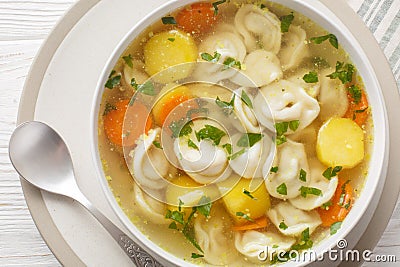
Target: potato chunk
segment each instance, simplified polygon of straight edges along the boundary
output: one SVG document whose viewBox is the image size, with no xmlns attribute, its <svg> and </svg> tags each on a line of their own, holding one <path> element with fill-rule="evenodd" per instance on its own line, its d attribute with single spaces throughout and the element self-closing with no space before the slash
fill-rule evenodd
<svg viewBox="0 0 400 267">
<path fill-rule="evenodd" d="M 344 118 L 333 118 L 329 120 L 320 128 L 317 140 L 317 155 L 320 161 L 324 164 L 332 167 L 337 166 L 341 166 L 344 168 L 352 168 L 361 162 L 364 157 L 364 135 L 363 131 L 355 122 L 350 119 Z"/>
<path fill-rule="evenodd" d="M 270 198 L 263 181 L 253 179 L 254 183 L 258 183 L 260 184 L 257 189 L 250 193 L 250 184 L 252 179 L 241 178 L 241 180 L 235 185 L 236 186 L 223 197 L 223 201 L 225 205 L 227 210 L 237 224 L 242 224 L 252 220 L 254 220 L 265 215 L 270 207 Z M 239 215 L 245 214 L 246 219 Z"/>
<path fill-rule="evenodd" d="M 144 48 L 145 70 L 151 76 L 156 74 L 162 71 L 162 73 L 154 77 L 155 80 L 162 83 L 166 83 L 185 78 L 190 74 L 193 68 L 193 64 L 184 64 L 165 71 L 164 70 L 172 66 L 175 66 L 184 63 L 196 62 L 198 54 L 197 47 L 192 37 L 184 32 L 177 30 L 169 30 L 171 31 L 162 32 L 155 35 L 147 42 Z"/>
</svg>

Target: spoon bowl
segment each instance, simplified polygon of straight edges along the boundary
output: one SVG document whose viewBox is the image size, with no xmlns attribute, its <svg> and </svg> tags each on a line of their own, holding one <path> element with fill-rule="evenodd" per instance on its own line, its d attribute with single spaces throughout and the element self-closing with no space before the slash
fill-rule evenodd
<svg viewBox="0 0 400 267">
<path fill-rule="evenodd" d="M 73 165 L 70 153 L 62 137 L 53 129 L 45 123 L 34 121 L 21 124 L 14 132 L 11 137 L 9 145 L 9 154 L 11 162 L 20 176 L 33 185 L 43 190 L 53 193 L 69 197 L 77 201 L 87 209 L 106 229 L 130 258 L 136 266 L 163 266 L 158 262 L 97 209 L 91 203 L 83 194 L 80 190 L 76 182 L 73 169 Z"/>
</svg>

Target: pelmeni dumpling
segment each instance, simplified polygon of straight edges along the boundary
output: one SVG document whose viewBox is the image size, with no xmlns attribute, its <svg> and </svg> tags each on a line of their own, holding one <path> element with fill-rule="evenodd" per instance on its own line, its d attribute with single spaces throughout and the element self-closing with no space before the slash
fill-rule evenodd
<svg viewBox="0 0 400 267">
<path fill-rule="evenodd" d="M 310 234 L 321 224 L 321 220 L 319 215 L 317 211 L 309 211 L 309 212 L 301 210 L 293 206 L 287 202 L 282 202 L 271 208 L 267 213 L 268 217 L 281 233 L 288 236 L 300 236 L 302 232 L 308 228 Z M 286 227 L 279 227 L 283 222 Z"/>
<path fill-rule="evenodd" d="M 274 53 L 265 50 L 259 49 L 261 50 L 256 50 L 250 53 L 246 56 L 242 65 L 242 70 L 231 78 L 230 80 L 235 83 L 241 86 L 252 87 L 259 87 L 267 85 L 276 80 L 282 78 L 283 73 L 280 64 L 281 64 L 278 58 Z"/>
<path fill-rule="evenodd" d="M 277 16 L 266 9 L 262 9 L 255 5 L 249 4 L 244 4 L 237 12 L 234 20 L 236 28 L 243 38 L 248 52 L 251 52 L 257 49 L 261 48 L 276 54 L 279 52 L 281 45 L 281 23 Z"/>
<path fill-rule="evenodd" d="M 303 181 L 299 179 L 301 169 L 307 173 L 309 172 L 309 167 L 305 150 L 303 144 L 294 142 L 288 139 L 287 142 L 279 146 L 273 165 L 274 167 L 278 167 L 278 172 L 270 172 L 270 165 L 264 165 L 263 172 L 265 179 L 266 188 L 271 196 L 282 199 L 289 199 L 294 198 L 300 195 L 300 189 L 302 186 L 306 186 L 310 183 L 310 179 Z"/>
<path fill-rule="evenodd" d="M 349 103 L 347 96 L 347 92 L 345 87 L 339 79 L 332 79 L 326 76 L 334 72 L 334 69 L 330 68 L 329 69 L 323 70 L 320 74 L 320 79 L 321 89 L 318 98 L 321 107 L 320 118 L 324 121 L 332 117 L 342 117 L 346 113 Z"/>
<path fill-rule="evenodd" d="M 309 55 L 308 45 L 306 39 L 306 32 L 299 26 L 290 25 L 288 32 L 283 34 L 282 42 L 283 44 L 279 53 L 278 56 L 282 65 L 282 69 L 285 71 L 293 68 L 299 66 L 303 59 Z"/>
<path fill-rule="evenodd" d="M 309 161 L 310 167 L 310 174 L 307 175 L 307 179 L 310 179 L 311 181 L 308 187 L 320 189 L 322 193 L 320 196 L 309 194 L 305 197 L 299 196 L 293 199 L 289 200 L 292 205 L 300 209 L 305 210 L 311 210 L 321 206 L 332 198 L 336 190 L 338 183 L 338 176 L 333 177 L 329 180 L 322 175 L 326 168 L 325 166 L 321 164 L 317 158 L 313 158 L 313 159 Z"/>
<path fill-rule="evenodd" d="M 219 60 L 214 62 L 201 61 L 205 63 L 196 64 L 196 68 L 193 74 L 193 78 L 198 81 L 210 82 L 211 83 L 216 83 L 222 80 L 230 78 L 238 72 L 236 68 L 230 68 L 226 69 L 226 66 L 222 63 L 229 57 L 242 63 L 246 55 L 246 48 L 243 43 L 243 42 L 239 36 L 231 32 L 226 31 L 224 32 L 216 32 L 215 34 L 208 37 L 199 45 L 199 53 L 208 53 L 213 56 L 216 51 L 220 55 Z"/>
<path fill-rule="evenodd" d="M 304 88 L 307 93 L 312 97 L 316 99 L 319 94 L 320 90 L 320 83 L 319 81 L 315 83 L 306 83 L 303 78 L 305 76 L 303 75 L 309 74 L 310 71 L 305 69 L 301 69 L 298 71 L 293 75 L 287 78 L 288 81 L 295 83 L 299 85 Z"/>
<path fill-rule="evenodd" d="M 230 226 L 229 219 L 228 221 L 229 215 L 224 212 L 226 216 L 220 215 L 211 214 L 210 218 L 207 219 L 203 216 L 198 216 L 194 223 L 194 227 L 196 239 L 199 245 L 204 252 L 204 259 L 209 263 L 215 265 L 228 265 L 234 261 L 235 261 L 235 249 L 233 245 L 233 240 L 226 233 Z M 211 209 L 215 211 L 215 208 Z"/>
<path fill-rule="evenodd" d="M 248 92 L 247 88 L 242 87 L 238 89 L 233 93 L 235 93 L 234 106 L 234 110 L 235 114 L 239 121 L 233 125 L 240 131 L 244 131 L 248 133 L 258 133 L 262 132 L 263 128 L 258 122 L 257 117 L 256 119 L 254 111 L 251 107 L 253 102 L 253 96 Z M 247 95 L 251 103 L 246 103 L 243 99 L 243 94 Z"/>
<path fill-rule="evenodd" d="M 133 187 L 133 191 L 134 197 L 135 207 L 145 218 L 154 223 L 159 224 L 166 224 L 171 222 L 165 219 L 166 209 L 165 204 L 157 200 L 143 192 L 138 185 L 134 184 Z"/>
<path fill-rule="evenodd" d="M 237 144 L 240 139 L 245 138 L 249 138 L 247 134 L 243 134 L 237 133 L 232 138 L 233 155 L 240 152 L 242 149 L 243 153 L 236 157 L 230 160 L 230 167 L 239 175 L 245 178 L 263 178 L 263 167 L 266 165 L 270 166 L 273 159 L 273 141 L 268 135 L 264 134 L 260 141 L 256 143 L 251 147 L 239 147 Z"/>
<path fill-rule="evenodd" d="M 313 123 L 307 127 L 306 128 L 299 131 L 297 131 L 293 134 L 289 136 L 291 140 L 296 142 L 301 143 L 305 146 L 305 150 L 308 157 L 316 155 L 316 150 L 315 141 L 317 137 L 317 127 L 316 123 Z"/>
<path fill-rule="evenodd" d="M 145 83 L 148 79 L 149 77 L 147 73 L 145 72 L 144 68 L 144 64 L 142 61 L 138 60 L 132 60 L 132 67 L 128 66 L 130 65 L 125 64 L 123 71 L 124 77 L 124 81 L 129 87 L 131 84 L 132 79 L 135 79 L 136 84 L 141 84 Z"/>
<path fill-rule="evenodd" d="M 207 127 L 214 127 L 221 130 L 221 127 L 215 122 L 211 120 L 203 119 L 193 121 L 192 132 L 188 135 L 177 138 L 174 142 L 174 151 L 179 163 L 184 171 L 197 182 L 203 184 L 207 184 L 217 180 L 222 181 L 229 177 L 231 173 L 231 169 L 229 166 L 228 157 L 222 145 L 227 143 L 229 138 L 225 135 L 221 140 L 219 145 L 215 145 L 212 140 L 209 139 L 197 140 L 196 133 Z"/>
<path fill-rule="evenodd" d="M 137 141 L 137 146 L 131 153 L 132 159 L 132 171 L 133 175 L 138 183 L 142 186 L 155 190 L 164 188 L 167 184 L 163 177 L 167 176 L 170 165 L 167 159 L 164 154 L 163 150 L 155 147 L 153 143 L 159 135 L 161 130 L 160 128 L 149 130 L 148 135 L 143 134 Z"/>
<path fill-rule="evenodd" d="M 248 231 L 235 233 L 235 246 L 238 251 L 245 256 L 250 260 L 257 263 L 266 259 L 271 259 L 273 255 L 278 251 L 285 251 L 289 250 L 296 241 L 294 238 L 270 232 L 261 232 L 253 230 Z M 264 255 L 266 251 L 269 255 Z"/>
<path fill-rule="evenodd" d="M 319 104 L 317 100 L 307 94 L 303 87 L 295 83 L 285 80 L 280 80 L 260 89 L 261 94 L 257 95 L 254 100 L 255 113 L 261 124 L 262 124 L 270 129 L 273 119 L 277 122 L 288 122 L 296 120 L 299 120 L 299 126 L 297 130 L 303 129 L 313 122 L 320 112 Z M 293 133 L 289 128 L 288 134 Z M 269 105 L 265 105 L 266 101 Z"/>
</svg>

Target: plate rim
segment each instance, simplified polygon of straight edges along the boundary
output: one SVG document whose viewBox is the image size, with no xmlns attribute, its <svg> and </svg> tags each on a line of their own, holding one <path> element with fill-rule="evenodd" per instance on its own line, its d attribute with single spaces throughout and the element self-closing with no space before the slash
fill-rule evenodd
<svg viewBox="0 0 400 267">
<path fill-rule="evenodd" d="M 34 115 L 38 95 L 42 81 L 48 65 L 64 38 L 77 22 L 93 7 L 101 0 L 91 0 L 81 1 L 77 0 L 58 22 L 42 45 L 34 60 L 27 76 L 21 96 L 18 112 L 17 123 L 21 123 L 27 120 L 32 120 Z M 43 199 L 40 191 L 25 182 L 21 180 L 22 189 L 29 209 L 32 217 L 43 239 L 61 264 L 66 265 L 80 266 L 84 264 L 73 251 L 68 243 L 66 242 L 51 218 Z M 394 179 L 389 179 L 392 173 L 399 174 L 389 162 L 387 178 L 382 190 L 390 190 L 393 194 L 382 194 L 377 208 L 371 220 L 370 224 L 362 236 L 356 247 L 365 247 L 365 243 L 369 243 L 369 246 L 375 247 L 381 236 L 390 218 L 397 201 L 388 203 L 391 208 L 382 209 L 383 203 L 382 199 L 387 199 L 393 195 L 397 200 L 400 189 L 400 181 L 396 189 L 390 185 Z M 370 47 L 370 49 L 380 53 L 368 53 L 368 57 L 376 60 L 383 61 L 385 65 L 374 68 L 382 88 L 398 88 L 393 76 L 391 74 L 390 79 L 382 80 L 382 75 L 377 75 L 384 71 L 391 70 L 386 58 L 370 32 L 368 32 L 367 37 L 373 38 L 374 47 Z M 394 111 L 399 111 L 400 107 L 398 108 L 394 105 L 389 104 L 400 100 L 400 96 L 396 90 L 382 90 L 388 112 L 390 133 L 390 142 L 393 144 L 400 144 L 393 139 L 397 135 L 392 133 L 394 130 L 398 135 L 400 132 L 400 122 L 397 124 L 393 117 Z M 342 20 L 348 23 L 348 19 L 344 19 L 344 13 L 353 17 L 358 15 L 346 4 L 346 9 L 340 8 L 341 13 L 337 15 Z M 369 31 L 361 19 L 361 18 L 354 20 L 359 28 Z M 400 153 L 391 148 L 390 157 L 393 163 L 393 158 L 400 158 Z M 372 241 L 367 242 L 368 237 L 364 237 L 366 232 L 373 232 L 374 236 Z M 372 222 L 378 217 L 380 218 L 374 222 L 380 224 L 381 230 L 377 231 Z M 332 4 L 325 4 L 331 9 L 333 9 Z M 384 209 L 386 211 L 385 215 L 382 215 Z M 46 221 L 46 227 L 42 224 Z M 47 224 L 51 221 L 51 225 Z M 387 211 L 390 210 L 389 215 Z"/>
</svg>

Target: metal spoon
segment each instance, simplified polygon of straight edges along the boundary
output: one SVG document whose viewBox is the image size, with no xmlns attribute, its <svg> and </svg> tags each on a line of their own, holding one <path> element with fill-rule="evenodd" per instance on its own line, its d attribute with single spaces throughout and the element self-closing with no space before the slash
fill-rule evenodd
<svg viewBox="0 0 400 267">
<path fill-rule="evenodd" d="M 89 201 L 80 190 L 76 182 L 74 174 L 72 160 L 68 149 L 65 143 L 58 133 L 49 126 L 41 122 L 32 121 L 21 124 L 13 133 L 10 140 L 9 149 L 9 156 L 14 167 L 20 175 L 20 176 L 33 185 L 43 190 L 69 197 L 77 201 L 87 209 L 106 229 L 135 264 L 137 266 L 163 266 L 145 251 L 107 218 L 97 209 Z"/>
</svg>

